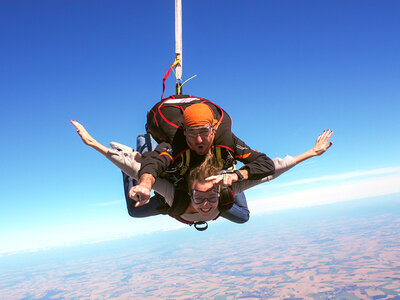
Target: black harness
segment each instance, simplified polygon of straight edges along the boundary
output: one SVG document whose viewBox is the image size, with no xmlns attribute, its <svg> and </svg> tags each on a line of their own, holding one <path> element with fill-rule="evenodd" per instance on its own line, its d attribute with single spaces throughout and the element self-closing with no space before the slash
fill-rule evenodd
<svg viewBox="0 0 400 300">
<path fill-rule="evenodd" d="M 147 116 L 146 131 L 151 134 L 158 143 L 166 142 L 171 144 L 173 148 L 180 149 L 177 156 L 173 157 L 174 161 L 172 168 L 165 172 L 162 176 L 175 185 L 175 192 L 174 199 L 179 199 L 179 201 L 174 201 L 172 207 L 165 203 L 161 203 L 157 210 L 163 214 L 167 214 L 184 223 L 194 226 L 197 230 L 202 231 L 206 230 L 208 226 L 207 222 L 203 221 L 197 222 L 191 222 L 183 219 L 179 216 L 184 214 L 188 207 L 191 201 L 184 178 L 191 162 L 197 164 L 198 157 L 194 151 L 190 151 L 187 147 L 185 138 L 183 134 L 183 111 L 189 106 L 196 103 L 206 103 L 213 111 L 215 119 L 220 123 L 214 139 L 213 147 L 216 157 L 221 169 L 226 169 L 233 168 L 236 162 L 233 153 L 234 146 L 232 139 L 227 139 L 224 133 L 231 131 L 232 120 L 225 111 L 217 105 L 206 99 L 187 95 L 175 95 L 161 100 L 148 112 Z M 228 186 L 220 189 L 220 197 L 218 207 L 220 213 L 217 218 L 224 212 L 232 207 L 234 200 L 232 189 Z"/>
</svg>

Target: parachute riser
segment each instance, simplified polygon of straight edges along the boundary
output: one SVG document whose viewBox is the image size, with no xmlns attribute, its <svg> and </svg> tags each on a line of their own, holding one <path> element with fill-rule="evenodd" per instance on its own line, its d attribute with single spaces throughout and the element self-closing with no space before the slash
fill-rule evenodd
<svg viewBox="0 0 400 300">
<path fill-rule="evenodd" d="M 163 91 L 161 97 L 162 100 L 164 95 L 165 89 L 165 82 L 168 77 L 171 70 L 174 72 L 176 80 L 176 95 L 182 95 L 182 86 L 187 82 L 198 75 L 195 75 L 183 82 L 182 81 L 182 0 L 175 0 L 175 60 L 174 62 L 165 74 L 163 78 Z"/>
<path fill-rule="evenodd" d="M 174 71 L 177 83 L 176 84 L 176 94 L 181 96 L 182 92 L 182 84 L 181 82 L 183 69 L 182 64 L 182 0 L 175 0 L 175 56 L 176 54 L 175 60 L 177 63 L 175 67 L 175 71 Z"/>
<path fill-rule="evenodd" d="M 182 83 L 178 82 L 176 84 L 176 95 L 182 95 Z"/>
</svg>

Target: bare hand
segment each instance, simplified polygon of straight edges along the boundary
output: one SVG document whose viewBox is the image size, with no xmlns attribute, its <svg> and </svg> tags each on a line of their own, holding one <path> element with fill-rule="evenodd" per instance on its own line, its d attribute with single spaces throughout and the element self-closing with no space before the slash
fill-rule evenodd
<svg viewBox="0 0 400 300">
<path fill-rule="evenodd" d="M 333 142 L 329 142 L 329 140 L 333 133 L 334 132 L 328 129 L 329 130 L 324 130 L 324 132 L 318 137 L 316 142 L 312 150 L 316 156 L 318 156 L 324 153 L 328 148 L 332 146 Z"/>
<path fill-rule="evenodd" d="M 93 145 L 95 140 L 94 139 L 86 130 L 83 125 L 82 126 L 79 122 L 71 120 L 71 123 L 76 127 L 77 131 L 83 142 L 87 145 L 91 146 Z"/>
<path fill-rule="evenodd" d="M 150 190 L 147 186 L 139 184 L 139 185 L 134 186 L 130 189 L 129 193 L 129 197 L 134 200 L 136 201 L 135 207 L 138 207 L 146 204 L 149 203 L 151 194 L 151 188 Z"/>
<path fill-rule="evenodd" d="M 229 173 L 231 174 L 224 174 L 211 176 L 205 179 L 208 183 L 210 180 L 213 184 L 215 186 L 219 184 L 221 184 L 224 186 L 231 186 L 234 182 L 238 181 L 238 175 L 234 173 Z"/>
</svg>

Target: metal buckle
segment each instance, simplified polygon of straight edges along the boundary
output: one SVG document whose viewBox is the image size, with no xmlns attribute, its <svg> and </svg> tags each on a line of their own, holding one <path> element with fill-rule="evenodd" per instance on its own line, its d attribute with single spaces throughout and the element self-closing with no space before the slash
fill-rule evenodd
<svg viewBox="0 0 400 300">
<path fill-rule="evenodd" d="M 194 223 L 194 228 L 195 226 L 196 230 L 201 231 L 205 231 L 208 227 L 208 223 L 204 221 L 198 221 Z"/>
</svg>

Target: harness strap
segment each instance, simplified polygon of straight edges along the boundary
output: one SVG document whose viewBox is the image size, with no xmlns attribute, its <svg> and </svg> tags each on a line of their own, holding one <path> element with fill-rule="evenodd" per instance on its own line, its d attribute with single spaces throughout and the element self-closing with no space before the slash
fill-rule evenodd
<svg viewBox="0 0 400 300">
<path fill-rule="evenodd" d="M 183 167 L 180 173 L 181 176 L 184 175 L 189 168 L 190 162 L 190 149 L 187 149 L 185 152 L 185 162 Z"/>
<path fill-rule="evenodd" d="M 223 164 L 221 152 L 221 147 L 215 147 L 216 159 L 217 157 L 218 164 L 221 169 L 223 168 Z"/>
<path fill-rule="evenodd" d="M 190 160 L 191 158 L 190 153 L 190 149 L 188 148 L 177 155 L 177 156 L 173 158 L 171 157 L 173 161 L 174 161 L 180 157 L 182 157 L 182 162 L 180 165 L 181 168 L 178 175 L 182 176 L 189 170 L 190 166 Z M 222 147 L 218 146 L 215 146 L 214 149 L 218 164 L 221 169 L 226 168 L 225 163 L 227 161 L 229 166 L 228 169 L 232 169 L 232 170 L 236 169 L 234 164 L 230 165 L 229 163 L 229 159 L 231 156 L 232 160 L 234 160 L 233 156 L 229 153 L 229 155 L 225 161 L 222 157 Z M 160 154 L 163 155 L 168 154 L 164 152 Z"/>
</svg>

